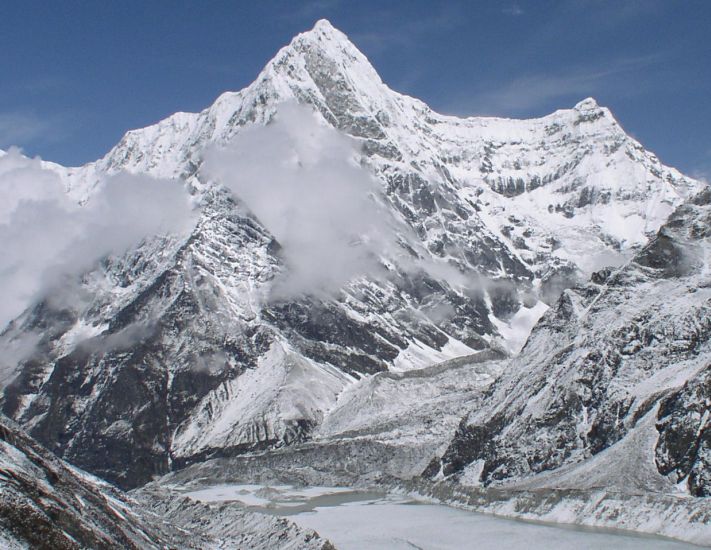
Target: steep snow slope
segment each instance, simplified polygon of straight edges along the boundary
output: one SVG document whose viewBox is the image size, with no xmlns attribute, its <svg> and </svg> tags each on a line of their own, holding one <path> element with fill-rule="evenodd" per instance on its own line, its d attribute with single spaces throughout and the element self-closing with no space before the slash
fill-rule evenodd
<svg viewBox="0 0 711 550">
<path fill-rule="evenodd" d="M 31 335 L 40 344 L 19 363 L 19 375 L 5 388 L 2 408 L 60 456 L 126 487 L 141 485 L 155 475 L 197 460 L 304 441 L 336 405 L 339 394 L 357 379 L 380 372 L 416 369 L 451 358 L 490 349 L 517 352 L 531 327 L 564 288 L 602 265 L 620 263 L 655 231 L 677 204 L 702 185 L 663 165 L 621 129 L 609 111 L 589 99 L 540 119 L 522 121 L 488 118 L 461 119 L 436 114 L 420 101 L 390 91 L 360 52 L 325 20 L 311 31 L 298 36 L 275 56 L 252 85 L 239 92 L 225 94 L 201 114 L 179 113 L 147 129 L 130 131 L 104 159 L 80 168 L 44 167 L 61 175 L 72 198 L 85 203 L 103 177 L 122 171 L 182 179 L 200 204 L 200 220 L 188 239 L 165 237 L 149 241 L 124 256 L 110 258 L 82 277 L 69 300 L 47 299 L 27 311 L 0 336 L 0 345 L 7 349 Z M 355 140 L 358 150 L 353 161 L 380 185 L 374 199 L 393 222 L 391 240 L 400 244 L 377 255 L 384 276 L 370 273 L 354 278 L 335 293 L 272 298 L 274 281 L 289 270 L 282 247 L 264 225 L 204 169 L 204 152 L 227 144 L 251 127 L 280 123 L 278 112 L 287 101 L 313 108 L 319 124 L 330 126 Z"/>
</svg>

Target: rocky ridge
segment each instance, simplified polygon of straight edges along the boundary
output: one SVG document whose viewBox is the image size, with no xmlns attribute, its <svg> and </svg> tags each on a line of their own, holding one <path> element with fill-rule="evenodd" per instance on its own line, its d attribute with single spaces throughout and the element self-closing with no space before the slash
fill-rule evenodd
<svg viewBox="0 0 711 550">
<path fill-rule="evenodd" d="M 198 548 L 305 549 L 329 550 L 334 547 L 312 531 L 301 529 L 286 520 L 241 510 L 233 505 L 209 506 L 173 495 L 169 501 L 156 494 L 127 495 L 113 486 L 65 463 L 32 440 L 9 419 L 0 416 L 0 546 L 9 549 L 105 549 L 124 548 L 129 549 Z"/>
</svg>

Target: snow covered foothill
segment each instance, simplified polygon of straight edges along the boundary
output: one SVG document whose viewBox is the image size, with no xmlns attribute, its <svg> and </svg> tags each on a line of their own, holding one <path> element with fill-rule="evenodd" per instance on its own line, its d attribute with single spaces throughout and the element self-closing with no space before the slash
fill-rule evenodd
<svg viewBox="0 0 711 550">
<path fill-rule="evenodd" d="M 260 358 L 258 366 L 235 379 L 228 381 L 206 396 L 197 407 L 198 411 L 188 423 L 183 424 L 173 438 L 174 446 L 181 451 L 175 453 L 175 458 L 197 454 L 211 449 L 234 447 L 241 445 L 248 446 L 254 442 L 270 442 L 283 437 L 287 443 L 303 437 L 302 431 L 310 425 L 316 425 L 320 423 L 325 413 L 333 407 L 339 394 L 353 379 L 336 368 L 304 359 L 289 349 L 287 344 L 274 343 L 268 352 Z"/>
</svg>

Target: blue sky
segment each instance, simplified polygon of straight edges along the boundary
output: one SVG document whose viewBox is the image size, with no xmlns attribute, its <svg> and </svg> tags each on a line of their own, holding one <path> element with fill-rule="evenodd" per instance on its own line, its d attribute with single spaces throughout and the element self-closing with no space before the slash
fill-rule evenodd
<svg viewBox="0 0 711 550">
<path fill-rule="evenodd" d="M 197 111 L 209 105 L 221 92 L 248 86 L 268 60 L 297 33 L 311 28 L 323 16 L 349 36 L 393 89 L 421 98 L 439 112 L 463 115 L 539 116 L 591 96 L 610 108 L 626 129 L 666 163 L 696 175 L 711 173 L 711 0 L 639 0 L 399 1 L 338 0 L 282 1 L 125 1 L 119 2 L 6 0 L 0 22 L 0 148 L 19 144 L 26 153 L 69 165 L 79 165 L 104 155 L 128 129 L 149 125 L 178 110 Z"/>
</svg>

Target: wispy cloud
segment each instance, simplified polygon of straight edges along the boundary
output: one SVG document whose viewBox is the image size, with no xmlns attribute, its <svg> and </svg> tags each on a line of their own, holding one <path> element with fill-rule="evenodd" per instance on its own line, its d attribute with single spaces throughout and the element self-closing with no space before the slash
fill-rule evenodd
<svg viewBox="0 0 711 550">
<path fill-rule="evenodd" d="M 564 96 L 575 95 L 592 95 L 598 87 L 598 83 L 605 77 L 605 73 L 585 73 L 581 74 L 535 75 L 516 78 L 498 90 L 482 93 L 472 99 L 472 104 L 475 110 L 482 114 L 493 114 L 501 112 L 518 111 L 526 111 L 537 107 L 550 101 Z"/>
<path fill-rule="evenodd" d="M 425 19 L 417 18 L 403 20 L 402 14 L 396 11 L 384 10 L 377 14 L 376 20 L 380 23 L 378 27 L 367 32 L 353 33 L 351 37 L 357 46 L 372 53 L 378 53 L 394 47 L 408 47 L 421 41 L 424 36 L 456 28 L 464 23 L 465 19 L 462 15 L 460 7 L 454 4 L 444 4 L 440 9 Z"/>
<path fill-rule="evenodd" d="M 595 20 L 596 24 L 602 25 L 606 27 L 611 27 L 627 23 L 631 20 L 660 14 L 664 8 L 668 3 L 663 0 L 576 0 L 576 2 L 564 5 L 567 11 L 578 12 L 583 11 Z"/>
<path fill-rule="evenodd" d="M 70 94 L 74 85 L 69 78 L 61 76 L 49 74 L 40 74 L 25 78 L 12 79 L 3 85 L 0 91 L 0 101 L 5 110 L 13 110 L 8 106 L 26 102 L 31 98 L 35 98 L 50 95 L 56 96 Z"/>
<path fill-rule="evenodd" d="M 465 24 L 466 20 L 462 13 L 461 6 L 451 3 L 446 3 L 426 18 L 403 19 L 402 14 L 395 11 L 384 9 L 372 18 L 378 24 L 374 25 L 363 25 L 370 30 L 363 32 L 356 32 L 349 35 L 354 44 L 370 58 L 378 57 L 382 54 L 384 58 L 392 59 L 393 51 L 402 50 L 410 50 L 427 43 L 434 39 L 442 32 L 451 32 Z M 427 76 L 427 71 L 421 66 L 413 65 L 404 70 L 399 71 L 397 80 L 388 82 L 394 88 L 408 94 L 410 89 L 415 89 L 418 82 Z"/>
<path fill-rule="evenodd" d="M 284 20 L 296 20 L 314 22 L 319 19 L 327 17 L 343 4 L 342 0 L 306 0 L 281 13 L 278 17 Z"/>
<path fill-rule="evenodd" d="M 697 180 L 702 181 L 710 185 L 711 185 L 711 168 L 702 168 L 691 171 L 691 177 Z"/>
<path fill-rule="evenodd" d="M 65 117 L 56 115 L 50 116 L 40 116 L 32 111 L 17 110 L 0 112 L 0 147 L 5 149 L 14 146 L 25 147 L 37 143 L 49 143 L 58 141 L 67 137 L 70 133 L 70 125 Z"/>
<path fill-rule="evenodd" d="M 40 137 L 50 130 L 46 121 L 31 113 L 21 112 L 0 112 L 0 147 L 8 147 L 11 145 L 20 145 Z"/>
<path fill-rule="evenodd" d="M 512 16 L 516 17 L 524 15 L 525 11 L 517 4 L 515 3 L 510 6 L 503 8 L 502 11 L 503 14 Z"/>
<path fill-rule="evenodd" d="M 487 83 L 488 88 L 467 96 L 453 98 L 445 110 L 455 114 L 478 115 L 516 115 L 536 110 L 562 98 L 574 97 L 581 99 L 604 91 L 608 93 L 612 90 L 622 95 L 636 94 L 641 88 L 630 84 L 630 79 L 641 69 L 660 61 L 659 54 L 635 58 L 620 59 L 605 66 L 574 67 L 556 74 L 531 74 L 517 77 L 510 81 L 498 84 Z"/>
<path fill-rule="evenodd" d="M 27 94 L 34 95 L 52 93 L 50 94 L 65 93 L 71 89 L 72 85 L 69 79 L 65 77 L 54 75 L 35 75 L 31 78 L 15 81 L 12 86 L 5 89 L 10 94 L 20 94 L 24 96 Z"/>
<path fill-rule="evenodd" d="M 694 178 L 705 182 L 711 185 L 711 148 L 707 150 L 707 151 L 704 159 L 692 170 L 690 175 Z"/>
</svg>

